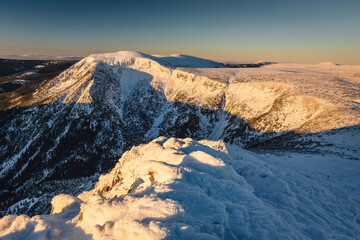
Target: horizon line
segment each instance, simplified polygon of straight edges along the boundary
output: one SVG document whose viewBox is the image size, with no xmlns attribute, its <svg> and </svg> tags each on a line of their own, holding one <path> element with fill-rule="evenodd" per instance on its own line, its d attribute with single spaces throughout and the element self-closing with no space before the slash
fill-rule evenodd
<svg viewBox="0 0 360 240">
<path fill-rule="evenodd" d="M 61 54 L 55 55 L 57 54 L 16 54 L 0 53 L 0 59 L 7 60 L 44 60 L 42 61 L 50 60 L 48 61 L 55 60 L 80 60 L 89 56 L 93 54 L 103 54 L 101 53 L 94 53 L 86 55 L 81 56 L 77 55 Z M 355 63 L 353 64 L 339 64 L 335 62 L 331 61 L 320 61 L 316 62 L 304 61 L 274 61 L 261 59 L 253 61 L 241 60 L 216 60 L 209 58 L 197 57 L 204 59 L 213 61 L 226 64 L 252 64 L 260 62 L 269 62 L 273 64 L 281 63 L 286 64 L 296 63 L 307 64 L 331 63 L 338 65 L 360 65 Z M 179 55 L 184 55 L 196 57 L 198 56 L 194 55 L 182 54 L 176 53 L 170 54 L 160 54 L 165 56 L 170 55 L 178 54 Z M 157 54 L 147 54 L 152 56 L 159 55 Z M 114 53 L 112 52 L 103 52 L 106 53 Z M 118 51 L 113 51 L 116 52 Z"/>
</svg>

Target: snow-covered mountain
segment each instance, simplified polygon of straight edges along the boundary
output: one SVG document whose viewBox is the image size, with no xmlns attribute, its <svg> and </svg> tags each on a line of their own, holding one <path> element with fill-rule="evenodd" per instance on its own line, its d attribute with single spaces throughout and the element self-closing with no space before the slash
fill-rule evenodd
<svg viewBox="0 0 360 240">
<path fill-rule="evenodd" d="M 359 178 L 353 174 L 358 173 L 359 161 L 348 161 L 344 167 L 344 160 L 334 159 L 330 162 L 325 158 L 310 158 L 314 155 L 299 154 L 290 156 L 262 156 L 233 145 L 218 141 L 168 138 L 160 137 L 147 144 L 137 146 L 124 153 L 114 168 L 107 174 L 101 176 L 93 189 L 76 196 L 61 194 L 52 199 L 52 214 L 29 217 L 24 215 L 18 216 L 10 215 L 0 219 L 0 238 L 5 239 L 356 239 L 360 234 Z"/>
<path fill-rule="evenodd" d="M 223 64 L 182 55 L 152 56 L 137 52 L 119 52 L 92 55 L 78 62 L 56 77 L 43 82 L 25 94 L 12 93 L 0 98 L 0 159 L 0 194 L 0 199 L 5 209 L 14 209 L 27 214 L 44 213 L 50 208 L 45 204 L 59 190 L 74 194 L 91 188 L 96 174 L 109 171 L 124 151 L 135 145 L 148 142 L 160 136 L 215 140 L 222 139 L 226 142 L 256 151 L 292 151 L 330 154 L 348 159 L 359 159 L 359 146 L 360 68 L 356 66 L 281 64 L 272 64 L 257 68 L 226 68 Z M 84 187 L 74 190 L 65 183 L 54 183 L 70 179 Z M 27 203 L 21 204 L 26 199 Z"/>
</svg>

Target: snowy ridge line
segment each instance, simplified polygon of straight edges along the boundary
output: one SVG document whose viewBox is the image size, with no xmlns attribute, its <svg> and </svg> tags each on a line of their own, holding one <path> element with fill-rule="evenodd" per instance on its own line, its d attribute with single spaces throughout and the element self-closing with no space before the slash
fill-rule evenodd
<svg viewBox="0 0 360 240">
<path fill-rule="evenodd" d="M 39 215 L 31 218 L 25 215 L 17 216 L 10 215 L 0 219 L 0 238 L 5 239 L 27 239 L 45 237 L 52 239 L 138 239 L 141 235 L 142 239 L 312 239 L 327 239 L 331 238 L 352 239 L 360 234 L 358 225 L 359 217 L 356 213 L 360 210 L 356 202 L 357 194 L 350 188 L 339 189 L 339 180 L 329 181 L 322 171 L 316 172 L 315 165 L 308 167 L 314 171 L 302 172 L 303 164 L 297 172 L 287 166 L 290 159 L 282 160 L 278 157 L 272 159 L 271 155 L 260 156 L 233 145 L 226 144 L 222 141 L 182 139 L 160 137 L 148 143 L 135 147 L 124 153 L 115 167 L 108 174 L 102 175 L 94 188 L 75 197 L 70 195 L 60 194 L 52 199 L 52 215 Z M 292 159 L 298 163 L 305 161 L 309 163 L 306 158 L 298 156 L 300 160 Z M 358 181 L 352 184 L 353 178 L 345 183 L 355 187 Z M 358 166 L 358 161 L 351 164 Z M 323 164 L 330 163 L 326 160 Z"/>
<path fill-rule="evenodd" d="M 173 68 L 169 64 L 165 64 L 161 58 L 137 52 L 125 52 L 91 55 L 77 63 L 60 75 L 43 86 L 33 94 L 33 98 L 24 102 L 20 99 L 15 100 L 11 106 L 28 106 L 42 104 L 50 104 L 55 102 L 59 99 L 64 98 L 63 103 L 91 103 L 95 101 L 103 101 L 104 96 L 97 97 L 97 92 L 103 95 L 111 85 L 122 104 L 111 102 L 112 106 L 121 116 L 124 108 L 124 103 L 143 80 L 149 81 L 151 87 L 163 94 L 169 102 L 180 102 L 208 109 L 223 111 L 241 118 L 250 123 L 256 131 L 265 132 L 282 132 L 295 130 L 309 132 L 326 131 L 335 128 L 350 126 L 360 123 L 355 117 L 352 118 L 350 111 L 344 112 L 341 106 L 337 106 L 324 99 L 312 96 L 295 93 L 291 84 L 273 81 L 240 83 L 230 80 L 239 72 L 251 71 L 247 69 L 238 69 L 237 72 L 231 69 L 219 70 L 233 72 L 223 80 L 215 80 L 207 76 L 198 75 L 181 69 Z M 336 99 L 336 102 L 344 102 L 344 108 L 352 107 L 359 111 L 357 106 L 332 94 L 324 93 L 330 99 Z M 282 64 L 276 64 L 254 70 L 258 72 L 274 71 Z M 336 117 L 336 111 L 346 115 L 343 120 L 332 121 L 332 117 Z M 108 79 L 107 84 L 99 82 L 102 78 Z M 176 58 L 174 54 L 172 61 Z"/>
</svg>

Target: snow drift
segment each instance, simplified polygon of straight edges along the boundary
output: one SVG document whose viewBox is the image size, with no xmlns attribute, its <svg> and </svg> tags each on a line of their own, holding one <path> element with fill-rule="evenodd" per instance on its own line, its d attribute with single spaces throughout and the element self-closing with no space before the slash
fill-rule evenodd
<svg viewBox="0 0 360 240">
<path fill-rule="evenodd" d="M 147 144 L 135 147 L 124 153 L 112 171 L 100 177 L 94 189 L 83 193 L 76 197 L 62 194 L 55 197 L 52 201 L 53 209 L 51 215 L 41 215 L 30 218 L 24 215 L 18 216 L 9 215 L 0 220 L 0 239 L 188 239 L 353 239 L 360 235 L 359 214 L 360 208 L 351 192 L 344 192 L 339 196 L 335 185 L 328 181 L 316 179 L 309 174 L 301 174 L 278 164 L 274 164 L 260 156 L 233 145 L 226 144 L 222 141 L 182 139 L 160 137 Z"/>
</svg>

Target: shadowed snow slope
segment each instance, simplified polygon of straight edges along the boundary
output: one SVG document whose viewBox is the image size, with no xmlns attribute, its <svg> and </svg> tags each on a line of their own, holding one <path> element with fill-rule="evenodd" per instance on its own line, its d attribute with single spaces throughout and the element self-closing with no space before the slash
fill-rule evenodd
<svg viewBox="0 0 360 240">
<path fill-rule="evenodd" d="M 55 197 L 52 201 L 53 208 L 52 215 L 41 215 L 30 218 L 24 215 L 18 216 L 10 215 L 0 219 L 0 239 L 195 239 L 353 239 L 360 235 L 358 193 L 353 187 L 357 188 L 359 181 L 352 182 L 354 177 L 347 182 L 349 188 L 340 191 L 336 181 L 321 178 L 323 168 L 316 174 L 314 161 L 308 161 L 312 169 L 305 174 L 291 169 L 282 164 L 272 164 L 271 157 L 267 159 L 233 145 L 226 144 L 222 141 L 182 139 L 160 137 L 147 144 L 135 147 L 124 153 L 117 164 L 108 174 L 100 176 L 95 188 L 76 197 L 62 194 Z M 360 166 L 358 161 L 352 161 L 353 169 Z M 334 161 L 327 160 L 328 165 L 334 166 Z M 352 175 L 348 170 L 344 173 Z"/>
</svg>

